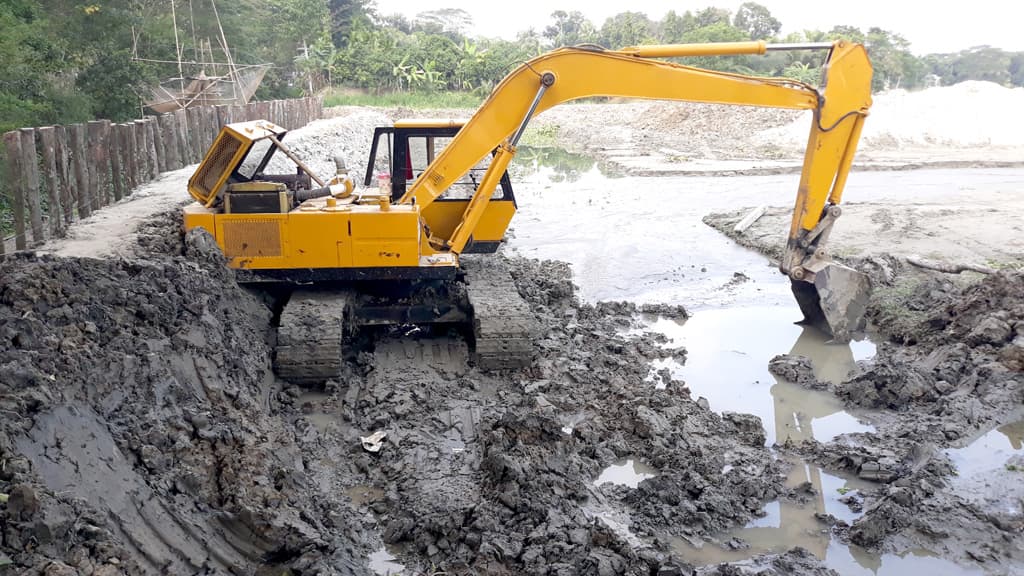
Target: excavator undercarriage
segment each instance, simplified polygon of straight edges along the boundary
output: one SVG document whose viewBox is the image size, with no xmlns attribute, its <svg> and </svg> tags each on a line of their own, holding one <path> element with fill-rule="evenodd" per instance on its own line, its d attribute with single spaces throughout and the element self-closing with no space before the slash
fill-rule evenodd
<svg viewBox="0 0 1024 576">
<path fill-rule="evenodd" d="M 462 263 L 462 271 L 457 279 L 395 282 L 365 282 L 297 289 L 291 293 L 280 314 L 274 363 L 275 371 L 280 377 L 297 384 L 314 385 L 344 377 L 347 356 L 346 344 L 354 341 L 360 329 L 397 326 L 420 327 L 431 325 L 461 332 L 469 344 L 471 363 L 484 370 L 507 370 L 527 367 L 532 363 L 537 330 L 535 317 L 528 305 L 519 295 L 503 258 L 466 257 Z"/>
</svg>

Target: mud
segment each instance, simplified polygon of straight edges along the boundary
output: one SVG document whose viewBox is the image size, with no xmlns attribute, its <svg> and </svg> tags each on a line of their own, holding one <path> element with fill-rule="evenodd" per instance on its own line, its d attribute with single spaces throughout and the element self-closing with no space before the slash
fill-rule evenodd
<svg viewBox="0 0 1024 576">
<path fill-rule="evenodd" d="M 342 381 L 331 381 L 323 391 L 309 391 L 277 381 L 270 368 L 274 299 L 238 287 L 209 237 L 199 231 L 182 239 L 174 212 L 156 218 L 135 232 L 131 257 L 95 259 L 22 254 L 0 260 L 0 337 L 9 344 L 0 352 L 1 468 L 0 550 L 18 572 L 30 574 L 281 573 L 369 573 L 372 567 L 487 573 L 632 574 L 691 572 L 666 544 L 668 535 L 696 537 L 747 523 L 784 490 L 785 471 L 766 449 L 760 420 L 750 415 L 712 413 L 678 381 L 654 391 L 646 380 L 652 361 L 686 353 L 634 335 L 643 312 L 685 317 L 682 307 L 579 303 L 567 264 L 510 259 L 515 287 L 540 320 L 539 360 L 528 370 L 493 374 L 475 369 L 460 333 L 379 333 Z M 626 458 L 640 458 L 658 473 L 635 484 L 596 483 L 602 471 Z M 357 439 L 379 430 L 388 433 L 380 453 L 365 452 Z M 764 565 L 788 566 L 791 560 L 771 558 Z"/>
<path fill-rule="evenodd" d="M 1001 458 L 984 473 L 985 480 L 965 468 L 966 482 L 955 462 L 957 453 L 985 453 L 985 447 L 973 448 L 975 441 L 1019 420 L 1024 402 L 1024 366 L 1021 362 L 1024 327 L 1024 274 L 1008 270 L 978 280 L 916 270 L 894 257 L 851 250 L 839 239 L 832 246 L 840 259 L 869 273 L 876 287 L 869 310 L 873 331 L 888 342 L 879 345 L 874 359 L 860 363 L 856 373 L 831 388 L 847 405 L 868 413 L 877 431 L 850 434 L 829 443 L 809 439 L 783 444 L 779 450 L 879 484 L 876 489 L 864 491 L 863 515 L 847 526 L 832 528 L 845 540 L 873 551 L 894 552 L 925 548 L 965 566 L 980 567 L 986 573 L 1017 573 L 1024 557 L 1024 515 L 1014 456 Z M 738 213 L 708 217 L 706 221 L 745 243 L 771 253 L 757 234 L 744 237 L 730 232 Z M 800 363 L 790 360 L 775 362 L 775 369 L 800 378 Z"/>
</svg>

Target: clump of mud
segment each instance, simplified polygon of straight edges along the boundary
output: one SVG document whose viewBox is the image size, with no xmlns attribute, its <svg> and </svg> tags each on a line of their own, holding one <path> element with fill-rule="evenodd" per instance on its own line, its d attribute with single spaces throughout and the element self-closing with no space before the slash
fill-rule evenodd
<svg viewBox="0 0 1024 576">
<path fill-rule="evenodd" d="M 289 427 L 274 419 L 271 400 L 273 385 L 265 340 L 271 312 L 238 288 L 209 236 L 195 232 L 183 241 L 173 232 L 157 251 L 181 256 L 155 254 L 135 261 L 64 258 L 18 254 L 0 261 L 0 420 L 0 493 L 8 495 L 6 506 L 0 505 L 1 556 L 23 573 L 179 573 L 249 571 L 267 563 L 295 568 L 322 565 L 324 557 L 353 568 L 361 530 L 337 499 L 319 497 L 302 479 L 302 458 Z"/>
</svg>

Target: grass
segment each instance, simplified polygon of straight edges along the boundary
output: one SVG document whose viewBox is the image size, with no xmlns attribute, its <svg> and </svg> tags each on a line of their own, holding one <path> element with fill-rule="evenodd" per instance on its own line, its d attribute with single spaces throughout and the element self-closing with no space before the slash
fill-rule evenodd
<svg viewBox="0 0 1024 576">
<path fill-rule="evenodd" d="M 380 94 L 373 94 L 333 91 L 325 96 L 324 107 L 348 105 L 363 106 L 397 107 L 418 108 L 478 108 L 484 100 L 484 96 L 466 92 L 450 92 L 446 91 L 428 92 L 396 92 Z"/>
</svg>

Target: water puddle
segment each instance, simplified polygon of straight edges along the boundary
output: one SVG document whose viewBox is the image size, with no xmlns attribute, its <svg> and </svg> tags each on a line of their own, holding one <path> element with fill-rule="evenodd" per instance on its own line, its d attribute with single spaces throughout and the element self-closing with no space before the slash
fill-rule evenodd
<svg viewBox="0 0 1024 576">
<path fill-rule="evenodd" d="M 376 574 L 380 576 L 388 576 L 402 574 L 405 569 L 404 565 L 397 562 L 397 559 L 387 545 L 371 554 L 369 558 L 369 568 Z"/>
<path fill-rule="evenodd" d="M 901 554 L 877 554 L 832 539 L 829 526 L 817 518 L 815 514 L 827 514 L 851 524 L 863 513 L 853 511 L 843 500 L 870 486 L 867 481 L 825 473 L 815 466 L 803 465 L 794 468 L 785 484 L 793 489 L 808 481 L 814 492 L 803 492 L 797 488 L 803 502 L 784 499 L 766 505 L 764 517 L 756 519 L 742 528 L 719 537 L 726 547 L 707 542 L 700 546 L 683 539 L 672 539 L 672 548 L 679 557 L 694 564 L 703 565 L 741 561 L 762 553 L 782 553 L 796 546 L 804 547 L 823 560 L 826 565 L 844 576 L 901 576 L 907 574 L 939 574 L 955 576 L 983 573 L 940 558 L 932 552 L 922 549 L 910 550 Z"/>
<path fill-rule="evenodd" d="M 1024 507 L 1024 421 L 1018 421 L 992 429 L 963 448 L 949 449 L 945 452 L 957 469 L 957 475 L 950 479 L 950 489 L 960 497 L 987 513 L 998 516 L 1008 515 L 1015 516 L 1022 514 Z"/>
<path fill-rule="evenodd" d="M 994 429 L 978 438 L 964 448 L 946 450 L 946 454 L 957 468 L 958 475 L 955 482 L 963 482 L 1000 470 L 1014 471 L 1020 467 L 1013 456 L 1024 457 L 1024 421 L 1018 421 Z M 1020 478 L 1024 481 L 1024 473 Z"/>
<path fill-rule="evenodd" d="M 312 390 L 305 390 L 298 398 L 296 402 L 306 419 L 321 433 L 326 433 L 332 424 L 336 422 L 336 417 L 321 410 L 320 408 L 331 396 L 327 392 Z"/>
<path fill-rule="evenodd" d="M 384 492 L 381 488 L 365 485 L 357 485 L 345 490 L 345 492 L 352 501 L 355 506 L 360 506 L 380 500 L 384 497 Z"/>
<path fill-rule="evenodd" d="M 765 426 L 768 445 L 811 438 L 828 441 L 843 433 L 874 430 L 845 411 L 841 401 L 829 392 L 811 390 L 776 377 L 768 371 L 768 363 L 774 356 L 785 353 L 807 356 L 812 360 L 815 375 L 820 381 L 839 382 L 854 368 L 856 361 L 872 357 L 875 352 L 874 344 L 866 340 L 845 345 L 827 344 L 827 339 L 820 331 L 792 324 L 801 317 L 796 306 L 776 306 L 704 310 L 683 321 L 658 318 L 647 329 L 667 335 L 672 347 L 683 345 L 688 351 L 685 366 L 668 358 L 655 364 L 654 371 L 667 368 L 674 378 L 684 381 L 695 397 L 706 397 L 712 410 L 741 412 L 757 415 Z"/>
<path fill-rule="evenodd" d="M 610 483 L 623 485 L 632 488 L 637 488 L 640 482 L 658 475 L 657 470 L 638 459 L 629 458 L 617 461 L 602 471 L 594 482 L 595 486 Z"/>
</svg>

